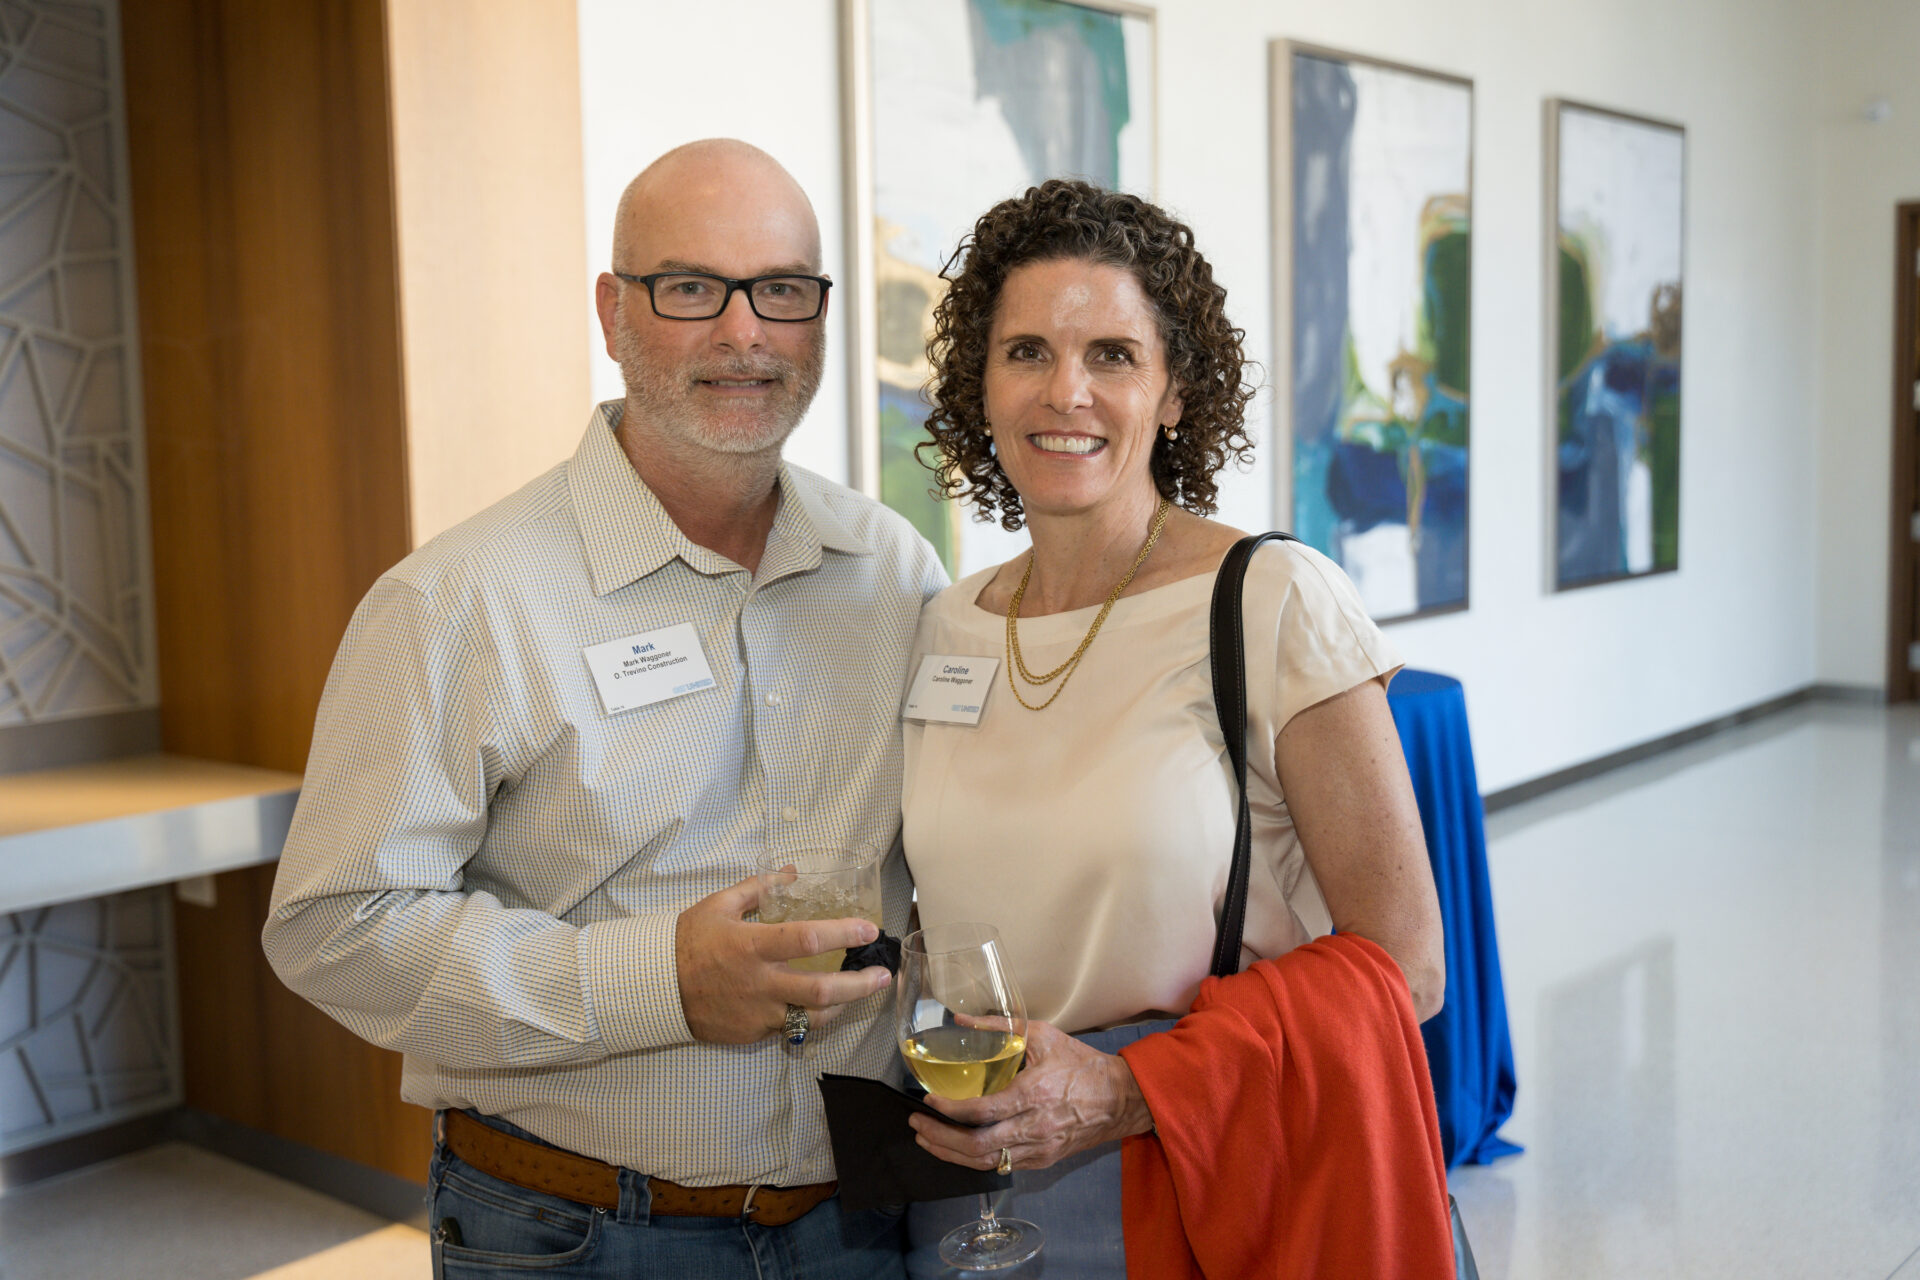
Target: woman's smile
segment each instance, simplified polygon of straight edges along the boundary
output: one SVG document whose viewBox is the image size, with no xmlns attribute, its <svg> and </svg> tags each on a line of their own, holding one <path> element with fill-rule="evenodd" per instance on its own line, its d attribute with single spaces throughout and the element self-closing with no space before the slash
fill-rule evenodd
<svg viewBox="0 0 1920 1280">
<path fill-rule="evenodd" d="M 1096 453 L 1105 448 L 1107 442 L 1103 439 L 1086 435 L 1051 433 L 1040 433 L 1028 437 L 1029 442 L 1042 452 L 1084 456 Z"/>
</svg>

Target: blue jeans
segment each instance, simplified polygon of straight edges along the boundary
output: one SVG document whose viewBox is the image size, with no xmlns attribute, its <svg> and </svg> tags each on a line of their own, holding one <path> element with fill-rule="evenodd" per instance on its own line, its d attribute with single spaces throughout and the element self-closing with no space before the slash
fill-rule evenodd
<svg viewBox="0 0 1920 1280">
<path fill-rule="evenodd" d="M 1116 1142 L 1085 1150 L 1044 1170 L 1015 1170 L 1013 1188 L 995 1197 L 995 1214 L 1031 1221 L 1041 1228 L 1046 1240 L 1041 1254 L 1021 1266 L 990 1274 L 1029 1280 L 1126 1280 L 1121 1211 L 1121 1145 Z M 978 1196 L 914 1204 L 908 1209 L 908 1274 L 916 1280 L 950 1280 L 954 1277 L 988 1273 L 958 1272 L 942 1263 L 937 1250 L 941 1237 L 953 1228 L 978 1217 Z M 1082 1034 L 1075 1038 L 1102 1052 L 1112 1053 L 1150 1033 L 1172 1027 L 1171 1019 Z"/>
<path fill-rule="evenodd" d="M 652 1216 L 646 1177 L 625 1169 L 619 1173 L 620 1203 L 614 1211 L 589 1207 L 499 1180 L 468 1165 L 437 1144 L 430 1169 L 428 1213 L 434 1280 L 473 1280 L 538 1276 L 561 1280 L 599 1280 L 603 1278 L 669 1277 L 673 1280 L 904 1280 L 902 1216 L 880 1212 L 843 1213 L 835 1196 L 791 1224 L 770 1228 L 744 1219 Z M 483 1118 L 490 1126 L 537 1142 L 533 1135 L 491 1116 Z"/>
</svg>

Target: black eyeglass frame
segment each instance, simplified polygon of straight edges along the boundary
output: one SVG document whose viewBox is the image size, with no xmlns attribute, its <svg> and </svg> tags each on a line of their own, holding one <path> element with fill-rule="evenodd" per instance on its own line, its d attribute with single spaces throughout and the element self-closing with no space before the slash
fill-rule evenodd
<svg viewBox="0 0 1920 1280">
<path fill-rule="evenodd" d="M 775 323 L 808 323 L 818 319 L 824 311 L 833 281 L 827 277 L 788 272 L 774 273 L 756 277 L 736 279 L 703 272 L 685 271 L 667 271 L 638 276 L 614 269 L 611 273 L 623 281 L 644 286 L 654 313 L 657 317 L 681 321 L 701 321 L 715 319 L 724 314 L 735 291 L 744 291 L 754 315 L 764 321 Z M 661 311 L 654 293 L 654 281 L 674 277 L 694 277 L 722 282 L 727 287 L 720 308 L 711 315 L 703 316 L 672 315 Z M 767 280 L 811 280 L 822 286 L 816 311 L 805 317 L 785 317 L 769 316 L 760 311 L 751 287 Z"/>
</svg>

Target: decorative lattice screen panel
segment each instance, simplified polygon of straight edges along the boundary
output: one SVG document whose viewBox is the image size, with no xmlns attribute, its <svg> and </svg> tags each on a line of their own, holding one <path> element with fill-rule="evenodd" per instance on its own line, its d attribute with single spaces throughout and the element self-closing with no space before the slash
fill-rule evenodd
<svg viewBox="0 0 1920 1280">
<path fill-rule="evenodd" d="M 0 0 L 0 725 L 156 705 L 143 448 L 140 435 L 122 86 L 114 4 Z"/>
</svg>

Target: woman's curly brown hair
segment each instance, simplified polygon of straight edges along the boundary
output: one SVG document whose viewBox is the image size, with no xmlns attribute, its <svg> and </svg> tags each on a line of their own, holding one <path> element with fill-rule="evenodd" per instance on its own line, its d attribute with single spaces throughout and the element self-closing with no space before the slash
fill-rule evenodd
<svg viewBox="0 0 1920 1280">
<path fill-rule="evenodd" d="M 1025 523 L 1022 501 L 995 456 L 985 428 L 984 380 L 992 325 L 1001 288 L 1013 269 L 1035 262 L 1073 258 L 1131 271 L 1152 303 L 1183 412 L 1175 442 L 1156 435 L 1149 461 L 1157 492 L 1189 511 L 1205 516 L 1217 509 L 1215 475 L 1231 456 L 1246 462 L 1253 446 L 1244 429 L 1245 407 L 1256 393 L 1245 377 L 1244 333 L 1225 317 L 1225 289 L 1214 283 L 1210 264 L 1194 247 L 1191 229 L 1148 201 L 1076 180 L 1053 179 L 996 205 L 981 217 L 941 271 L 950 286 L 934 312 L 935 329 L 926 349 L 934 372 L 927 388 L 929 439 L 915 447 L 921 462 L 935 471 L 940 496 L 973 502 L 977 518 L 1015 531 Z M 937 461 L 929 462 L 923 451 L 936 450 Z"/>
</svg>

